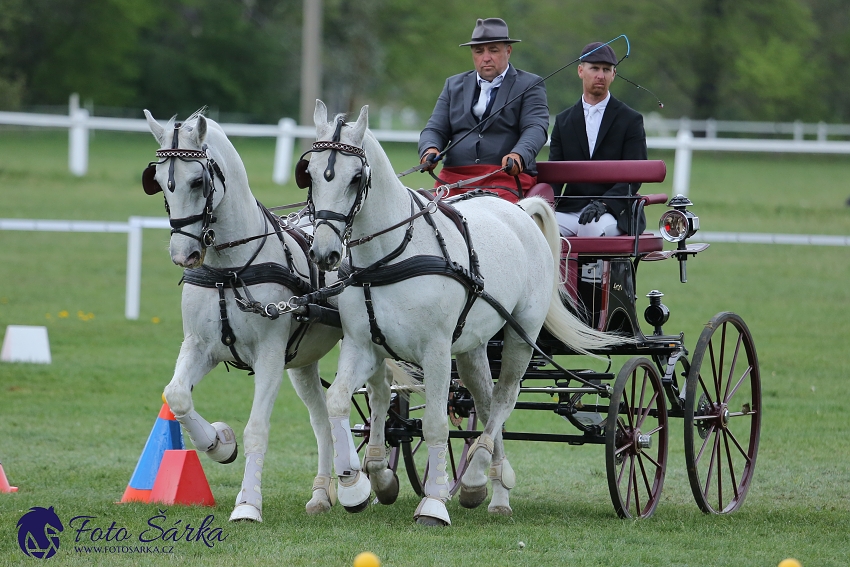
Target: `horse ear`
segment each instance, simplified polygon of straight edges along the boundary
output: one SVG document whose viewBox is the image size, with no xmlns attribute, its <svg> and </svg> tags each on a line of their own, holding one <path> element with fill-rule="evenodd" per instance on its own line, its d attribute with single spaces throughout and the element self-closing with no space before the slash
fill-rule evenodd
<svg viewBox="0 0 850 567">
<path fill-rule="evenodd" d="M 208 125 L 206 120 L 204 116 L 199 114 L 194 128 L 192 131 L 192 136 L 197 146 L 198 147 L 202 147 L 206 137 L 208 129 Z"/>
<path fill-rule="evenodd" d="M 364 105 L 361 109 L 359 116 L 356 122 L 352 133 L 353 139 L 353 143 L 360 145 L 363 140 L 366 128 L 368 127 L 368 105 Z"/>
<path fill-rule="evenodd" d="M 164 145 L 165 137 L 165 129 L 155 120 L 150 112 L 146 109 L 143 111 L 150 129 L 157 142 L 162 146 Z"/>
<path fill-rule="evenodd" d="M 327 125 L 328 121 L 327 112 L 327 107 L 320 99 L 316 99 L 316 106 L 314 112 L 314 122 L 317 127 L 323 126 Z"/>
</svg>

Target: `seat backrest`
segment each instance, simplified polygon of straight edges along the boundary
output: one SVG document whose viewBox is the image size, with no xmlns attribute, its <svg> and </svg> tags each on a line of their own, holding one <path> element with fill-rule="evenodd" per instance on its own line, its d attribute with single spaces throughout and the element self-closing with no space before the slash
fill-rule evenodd
<svg viewBox="0 0 850 567">
<path fill-rule="evenodd" d="M 623 182 L 642 183 L 663 182 L 666 176 L 666 164 L 661 160 L 630 160 L 608 161 L 550 161 L 537 163 L 538 175 L 536 180 L 540 183 L 612 183 Z"/>
</svg>

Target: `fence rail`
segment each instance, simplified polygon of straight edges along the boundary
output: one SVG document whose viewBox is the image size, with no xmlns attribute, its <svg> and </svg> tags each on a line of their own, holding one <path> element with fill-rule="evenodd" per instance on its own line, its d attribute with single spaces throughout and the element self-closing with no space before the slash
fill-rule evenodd
<svg viewBox="0 0 850 567">
<path fill-rule="evenodd" d="M 688 195 L 693 151 L 762 152 L 828 154 L 850 154 L 850 141 L 828 140 L 829 135 L 850 135 L 850 125 L 805 124 L 800 122 L 787 123 L 739 122 L 710 120 L 662 119 L 655 113 L 651 113 L 645 121 L 647 131 L 664 133 L 676 130 L 676 135 L 660 135 L 647 137 L 647 146 L 651 149 L 675 150 L 673 169 L 673 194 Z M 90 116 L 88 110 L 80 107 L 77 95 L 71 95 L 68 116 L 60 115 L 0 112 L 0 124 L 38 127 L 67 128 L 69 132 L 69 169 L 75 176 L 84 176 L 88 168 L 89 130 L 104 130 L 138 132 L 149 132 L 145 119 L 114 118 Z M 272 178 L 275 183 L 282 185 L 288 181 L 293 167 L 294 142 L 296 138 L 311 139 L 315 138 L 315 127 L 299 126 L 292 118 L 283 118 L 275 125 L 224 123 L 220 125 L 228 136 L 259 137 L 274 137 L 276 141 Z M 381 129 L 371 130 L 379 141 L 417 143 L 420 132 Z M 721 132 L 792 135 L 793 139 L 718 138 L 716 133 Z M 815 140 L 805 140 L 807 134 L 817 135 Z M 693 132 L 704 132 L 706 137 L 695 137 Z"/>
<path fill-rule="evenodd" d="M 170 229 L 168 218 L 132 216 L 125 222 L 17 219 L 0 219 L 0 230 L 33 231 L 128 233 L 128 249 L 126 271 L 125 316 L 129 320 L 139 319 L 142 264 L 143 229 Z M 836 246 L 850 246 L 850 237 L 844 236 L 781 234 L 711 232 L 700 232 L 698 240 L 707 242 L 730 243 Z"/>
</svg>

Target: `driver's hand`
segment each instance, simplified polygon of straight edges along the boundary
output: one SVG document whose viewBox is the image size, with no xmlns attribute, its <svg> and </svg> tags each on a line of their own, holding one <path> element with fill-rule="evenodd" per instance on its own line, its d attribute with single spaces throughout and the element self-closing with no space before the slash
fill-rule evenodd
<svg viewBox="0 0 850 567">
<path fill-rule="evenodd" d="M 510 153 L 503 157 L 502 162 L 502 167 L 508 167 L 508 161 L 512 160 L 513 166 L 506 170 L 506 174 L 507 173 L 512 176 L 518 176 L 524 169 L 521 157 L 515 153 Z"/>
<path fill-rule="evenodd" d="M 431 147 L 427 149 L 420 159 L 420 164 L 428 164 L 422 171 L 433 171 L 436 167 L 437 163 L 436 158 L 439 154 L 439 149 Z"/>
</svg>

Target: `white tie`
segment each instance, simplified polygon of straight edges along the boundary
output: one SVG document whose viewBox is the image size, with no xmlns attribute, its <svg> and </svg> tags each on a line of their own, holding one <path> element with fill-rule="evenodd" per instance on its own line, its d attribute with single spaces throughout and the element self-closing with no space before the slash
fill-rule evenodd
<svg viewBox="0 0 850 567">
<path fill-rule="evenodd" d="M 483 80 L 479 81 L 480 87 L 480 93 L 478 101 L 473 108 L 473 112 L 476 117 L 480 119 L 485 111 L 489 101 L 489 97 L 491 89 L 499 85 L 502 81 L 494 82 L 489 82 Z"/>
<path fill-rule="evenodd" d="M 594 151 L 597 138 L 601 123 L 601 109 L 597 106 L 593 106 L 586 109 L 585 113 L 586 129 L 590 154 L 592 158 Z"/>
</svg>

